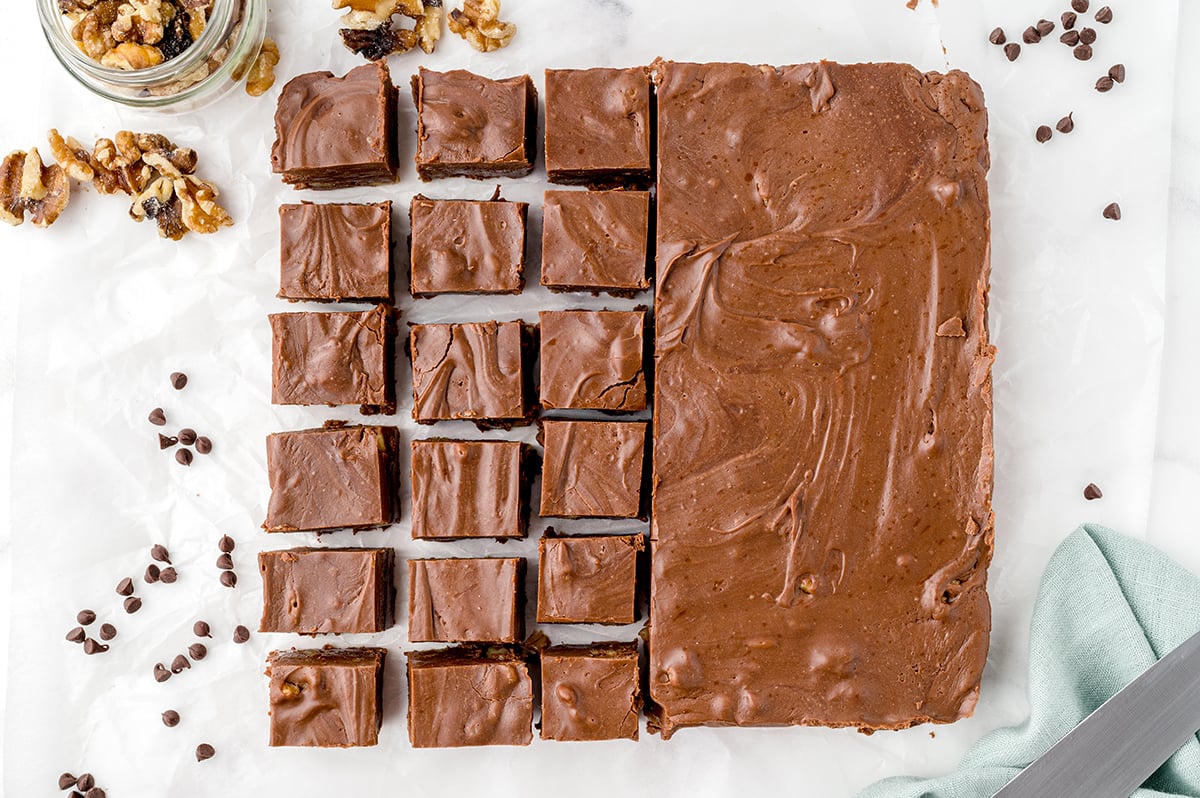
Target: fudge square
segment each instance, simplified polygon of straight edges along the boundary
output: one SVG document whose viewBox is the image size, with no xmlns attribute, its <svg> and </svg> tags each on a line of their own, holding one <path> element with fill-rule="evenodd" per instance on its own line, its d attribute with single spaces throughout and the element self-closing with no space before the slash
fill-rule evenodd
<svg viewBox="0 0 1200 798">
<path fill-rule="evenodd" d="M 518 652 L 502 646 L 465 646 L 456 648 L 407 652 L 409 693 L 408 726 L 410 742 L 414 748 L 436 748 L 490 745 L 528 745 L 532 738 L 533 685 L 528 665 Z"/>
<path fill-rule="evenodd" d="M 351 747 L 376 745 L 382 720 L 382 694 L 383 668 L 386 652 L 382 647 L 276 651 L 269 653 L 266 672 L 269 678 L 270 734 L 270 746 Z"/>
<path fill-rule="evenodd" d="M 595 409 L 613 411 L 638 411 L 646 409 L 646 383 L 643 367 L 644 345 L 643 333 L 644 313 L 640 311 L 563 310 L 539 312 L 540 354 L 540 402 L 544 409 Z"/>
<path fill-rule="evenodd" d="M 488 322 L 477 323 L 413 325 L 409 336 L 413 368 L 413 418 L 419 423 L 431 423 L 441 420 L 463 419 L 504 424 L 528 423 L 529 415 L 526 398 L 523 358 L 526 334 L 522 322 Z"/>
<path fill-rule="evenodd" d="M 280 207 L 281 268 L 279 297 L 287 300 L 390 302 L 393 272 L 391 249 L 391 201 L 370 204 L 285 204 Z"/>
<path fill-rule="evenodd" d="M 355 68 L 342 77 L 336 77 L 327 71 L 302 74 L 289 81 L 281 90 L 275 116 L 276 137 L 271 154 L 272 170 L 296 188 L 325 189 L 393 183 L 396 177 L 396 94 L 386 62 L 382 60 Z"/>
<path fill-rule="evenodd" d="M 415 158 L 418 175 L 424 180 L 453 176 L 481 179 L 525 176 L 532 171 L 536 148 L 537 94 L 529 75 L 494 80 L 462 70 L 439 73 L 422 68 L 412 79 L 412 91 L 417 110 L 417 146 Z"/>
<path fill-rule="evenodd" d="M 544 452 L 540 514 L 547 517 L 637 517 L 640 511 L 644 453 L 647 424 L 643 422 L 606 422 L 545 420 L 542 432 Z"/>
<path fill-rule="evenodd" d="M 447 540 L 465 538 L 524 538 L 529 509 L 526 493 L 525 463 L 529 455 L 527 445 L 513 441 L 474 441 L 431 439 L 413 441 L 411 445 L 412 535 L 414 539 Z"/>
<path fill-rule="evenodd" d="M 525 562 L 523 558 L 409 559 L 409 642 L 488 642 L 519 643 L 523 636 L 523 583 Z"/>
<path fill-rule="evenodd" d="M 323 428 L 275 433 L 267 437 L 267 467 L 271 493 L 264 528 L 267 532 L 324 531 L 344 528 L 365 529 L 387 526 L 398 519 L 400 502 L 397 493 L 397 464 L 400 441 L 398 428 L 377 426 L 345 426 L 335 423 Z"/>
<path fill-rule="evenodd" d="M 551 528 L 538 542 L 538 591 L 536 617 L 537 623 L 590 623 L 620 625 L 636 622 L 636 576 L 638 553 L 644 549 L 643 535 L 556 536 Z"/>
<path fill-rule="evenodd" d="M 394 602 L 393 576 L 394 551 L 390 548 L 310 548 L 260 552 L 258 559 L 263 583 L 263 611 L 259 631 L 313 635 L 322 634 L 376 633 L 384 631 L 392 625 Z"/>
<path fill-rule="evenodd" d="M 544 193 L 543 216 L 541 283 L 552 291 L 601 291 L 620 296 L 631 296 L 648 288 L 650 193 L 643 191 L 573 191 L 555 190 Z"/>
<path fill-rule="evenodd" d="M 340 405 L 359 404 L 362 414 L 395 413 L 395 396 L 393 354 L 395 331 L 394 312 L 389 306 L 380 305 L 371 310 L 359 312 L 308 312 L 271 314 L 273 369 L 272 400 L 274 404 L 295 405 Z"/>
<path fill-rule="evenodd" d="M 651 100 L 650 77 L 645 67 L 622 69 L 598 68 L 579 70 L 545 70 L 546 104 L 545 159 L 549 180 L 554 183 L 600 185 L 609 185 L 627 182 L 648 182 L 652 176 L 651 139 Z"/>
<path fill-rule="evenodd" d="M 588 741 L 612 739 L 638 739 L 640 700 L 638 651 L 636 642 L 624 643 L 597 643 L 586 646 L 550 646 L 541 651 L 542 713 L 541 738 L 562 741 Z"/>
<path fill-rule="evenodd" d="M 504 201 L 497 195 L 490 201 L 460 200 L 433 200 L 420 195 L 415 196 L 410 206 L 411 237 L 410 254 L 410 288 L 413 295 L 419 297 L 448 293 L 503 294 L 519 294 L 524 286 L 527 203 Z"/>
</svg>

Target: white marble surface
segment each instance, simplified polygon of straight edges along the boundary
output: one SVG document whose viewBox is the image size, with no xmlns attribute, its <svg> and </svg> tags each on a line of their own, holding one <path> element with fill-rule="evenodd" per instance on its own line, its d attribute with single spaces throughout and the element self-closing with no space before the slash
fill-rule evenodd
<svg viewBox="0 0 1200 798">
<path fill-rule="evenodd" d="M 129 452 L 130 441 L 143 441 L 146 397 L 177 357 L 195 362 L 194 375 L 228 387 L 231 399 L 266 404 L 263 336 L 253 327 L 205 339 L 210 323 L 241 325 L 279 307 L 272 299 L 272 234 L 248 234 L 244 225 L 220 238 L 174 249 L 124 221 L 110 198 L 84 197 L 54 231 L 0 230 L 0 265 L 9 270 L 0 327 L 0 518 L 9 519 L 9 487 L 17 484 L 18 572 L 11 580 L 13 524 L 0 529 L 0 594 L 14 584 L 15 619 L 0 611 L 1 670 L 11 657 L 11 688 L 0 767 L 8 795 L 33 795 L 84 752 L 113 794 L 234 794 L 261 783 L 267 794 L 324 784 L 436 794 L 437 786 L 548 795 L 547 776 L 570 777 L 581 795 L 677 786 L 699 795 L 778 787 L 837 797 L 886 774 L 943 772 L 981 733 L 1022 718 L 1025 627 L 1041 562 L 1076 523 L 1094 519 L 1152 540 L 1200 571 L 1191 500 L 1200 490 L 1200 416 L 1194 352 L 1200 349 L 1200 280 L 1193 262 L 1200 239 L 1200 121 L 1192 95 L 1200 73 L 1200 55 L 1179 51 L 1169 205 L 1164 195 L 1171 52 L 1163 26 L 1140 28 L 1137 20 L 1171 21 L 1173 2 L 1117 4 L 1111 39 L 1121 42 L 1132 79 L 1104 103 L 1076 86 L 1088 73 L 1080 65 L 1048 66 L 1062 46 L 1049 42 L 1010 66 L 980 41 L 995 23 L 1015 34 L 1039 15 L 1055 18 L 1063 3 L 944 0 L 940 10 L 903 11 L 901 0 L 773 7 L 768 21 L 673 17 L 686 3 L 639 4 L 614 18 L 612 2 L 507 2 L 523 31 L 514 47 L 494 58 L 469 57 L 450 41 L 436 60 L 492 73 L 670 57 L 788 62 L 817 58 L 910 60 L 926 68 L 966 67 L 983 83 L 991 107 L 996 256 L 993 327 L 1002 354 L 997 369 L 997 561 L 992 577 L 996 627 L 983 700 L 976 717 L 954 726 L 867 737 L 827 730 L 697 730 L 631 747 L 534 745 L 526 751 L 412 752 L 404 740 L 396 655 L 384 743 L 378 752 L 264 752 L 260 748 L 263 709 L 258 660 L 268 641 L 215 656 L 203 686 L 221 696 L 213 705 L 176 693 L 205 729 L 166 741 L 154 718 L 164 699 L 112 661 L 90 670 L 62 652 L 71 609 L 110 587 L 112 568 L 139 571 L 147 542 L 163 536 L 200 575 L 216 525 L 239 525 L 249 542 L 262 498 L 261 431 L 313 422 L 312 414 L 259 407 L 244 412 L 196 392 L 189 411 L 220 419 L 224 476 L 164 474 L 157 453 Z M 0 117 L 0 144 L 6 150 L 39 138 L 51 123 L 87 136 L 146 121 L 83 96 L 48 60 L 28 7 L 0 31 L 0 61 L 31 81 L 5 90 L 24 115 Z M 164 129 L 199 146 L 238 218 L 269 226 L 276 203 L 293 198 L 264 172 L 269 111 L 242 98 L 230 103 L 231 126 L 207 120 L 169 120 Z M 355 63 L 330 44 L 331 13 L 310 3 L 275 1 L 272 26 L 283 44 L 282 74 Z M 1083 104 L 1075 137 L 1041 150 L 1030 144 L 1030 121 L 1058 113 L 1065 95 Z M 195 596 L 208 613 L 256 617 L 254 589 L 229 597 L 206 585 Z M 50 513 L 28 513 L 30 473 L 72 486 Z M 1097 221 L 1095 186 L 1119 185 L 1126 218 L 1118 227 Z M 213 737 L 222 754 L 199 774 L 187 755 L 195 734 Z M 149 661 L 176 637 L 167 629 L 140 633 Z M 1200 32 L 1200 9 L 1186 2 L 1179 15 L 1181 36 Z M 1086 505 L 1077 492 L 1091 478 L 1106 488 L 1105 500 Z M 178 624 L 179 605 L 143 611 L 159 625 Z M 529 179 L 507 192 L 535 202 L 542 184 Z M 389 197 L 402 202 L 418 188 L 410 172 Z M 98 257 L 95 245 L 131 240 L 116 256 Z M 44 683 L 31 677 L 37 655 L 49 657 Z M 53 559 L 28 554 L 42 541 L 54 542 Z M 46 317 L 55 325 L 45 342 L 31 336 Z M 396 58 L 392 72 L 401 81 L 414 62 Z M 461 195 L 473 188 L 453 181 L 437 190 Z M 460 309 L 433 304 L 423 311 L 432 317 Z M 137 715 L 128 723 L 109 720 L 122 707 Z M 62 684 L 64 696 L 29 695 Z M 33 623 L 44 610 L 48 635 Z M 14 439 L 17 473 L 8 472 Z"/>
</svg>

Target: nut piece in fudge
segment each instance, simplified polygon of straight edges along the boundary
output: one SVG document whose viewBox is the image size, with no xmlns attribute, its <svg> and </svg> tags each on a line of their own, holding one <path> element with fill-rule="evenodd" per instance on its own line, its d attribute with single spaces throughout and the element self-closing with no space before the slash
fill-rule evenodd
<svg viewBox="0 0 1200 798">
<path fill-rule="evenodd" d="M 549 180 L 555 183 L 600 186 L 649 183 L 653 174 L 651 147 L 651 99 L 650 76 L 644 67 L 623 69 L 597 68 L 578 70 L 546 70 L 546 110 L 545 157 Z"/>
<path fill-rule="evenodd" d="M 542 713 L 541 738 L 562 741 L 589 741 L 615 739 L 638 740 L 640 699 L 637 643 L 598 643 L 587 646 L 550 646 L 541 651 Z"/>
<path fill-rule="evenodd" d="M 647 426 L 645 422 L 608 422 L 545 420 L 542 431 L 544 454 L 540 514 L 545 517 L 603 517 L 632 518 L 638 516 L 641 508 L 644 454 Z"/>
<path fill-rule="evenodd" d="M 281 263 L 279 298 L 296 301 L 350 301 L 380 303 L 390 303 L 393 272 L 391 249 L 391 201 L 370 204 L 288 204 L 280 207 Z"/>
<path fill-rule="evenodd" d="M 411 445 L 412 515 L 412 538 L 417 539 L 446 540 L 465 538 L 524 538 L 529 512 L 527 467 L 530 456 L 527 445 L 514 441 L 476 441 L 431 439 L 413 441 Z"/>
<path fill-rule="evenodd" d="M 270 732 L 269 745 L 274 746 L 349 747 L 377 745 L 382 719 L 382 696 L 383 666 L 387 650 L 380 648 L 350 648 L 342 649 L 271 651 L 267 661 L 267 674 L 269 678 Z"/>
<path fill-rule="evenodd" d="M 615 625 L 632 623 L 637 620 L 636 606 L 637 554 L 645 548 L 643 535 L 556 536 L 551 528 L 538 542 L 538 590 L 536 618 L 538 623 L 591 623 Z"/>
<path fill-rule="evenodd" d="M 464 647 L 407 653 L 409 693 L 408 726 L 410 741 L 414 748 L 440 748 L 491 745 L 528 745 L 532 738 L 533 687 L 528 665 L 516 651 L 502 646 L 464 646 Z"/>
<path fill-rule="evenodd" d="M 557 191 L 545 191 L 543 210 L 541 284 L 554 292 L 573 291 L 605 292 L 618 296 L 631 296 L 648 288 L 650 193 L 643 191 Z"/>
<path fill-rule="evenodd" d="M 258 558 L 263 584 L 263 611 L 259 631 L 308 635 L 328 634 L 379 633 L 393 625 L 394 594 L 393 581 L 394 550 L 390 548 L 297 548 L 288 550 L 260 552 Z"/>
<path fill-rule="evenodd" d="M 515 643 L 523 638 L 523 583 L 525 562 L 523 558 L 409 559 L 409 641 L 414 642 L 482 642 Z"/>
<path fill-rule="evenodd" d="M 410 205 L 411 237 L 411 293 L 418 297 L 449 293 L 492 294 L 519 294 L 524 286 L 527 203 L 502 201 L 498 191 L 491 201 L 459 200 L 433 200 L 417 194 Z"/>
<path fill-rule="evenodd" d="M 646 409 L 646 381 L 643 368 L 644 348 L 643 327 L 645 314 L 640 311 L 614 311 L 565 310 L 539 312 L 540 358 L 540 399 L 543 409 L 592 409 L 612 411 L 638 411 Z"/>
<path fill-rule="evenodd" d="M 528 337 L 522 322 L 489 322 L 478 323 L 413 325 L 410 334 L 410 347 L 413 369 L 413 418 L 420 424 L 443 420 L 466 419 L 487 426 L 510 426 L 529 423 L 531 409 L 526 399 L 526 375 L 523 366 Z"/>
</svg>

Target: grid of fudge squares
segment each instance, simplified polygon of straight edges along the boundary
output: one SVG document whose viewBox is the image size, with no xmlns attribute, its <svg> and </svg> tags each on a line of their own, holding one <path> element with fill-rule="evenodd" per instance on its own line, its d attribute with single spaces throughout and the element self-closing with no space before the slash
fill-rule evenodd
<svg viewBox="0 0 1200 798">
<path fill-rule="evenodd" d="M 623 643 L 595 643 L 584 646 L 549 646 L 540 652 L 541 674 L 541 739 L 563 741 L 591 741 L 613 739 L 638 740 L 639 724 L 638 718 L 641 705 L 639 659 L 636 642 Z"/>
<path fill-rule="evenodd" d="M 394 549 L 388 548 L 322 548 L 307 547 L 278 551 L 261 551 L 258 558 L 263 587 L 263 611 L 259 629 L 263 632 L 288 633 L 306 635 L 329 634 L 377 633 L 387 630 L 393 624 L 395 592 L 393 586 Z"/>
<path fill-rule="evenodd" d="M 620 69 L 598 68 L 575 70 L 548 69 L 545 73 L 546 108 L 545 159 L 550 182 L 594 186 L 649 182 L 653 176 L 651 113 L 652 98 L 649 72 L 645 67 Z"/>
<path fill-rule="evenodd" d="M 533 458 L 530 447 L 518 441 L 426 439 L 413 441 L 411 445 L 412 533 L 413 539 L 446 540 L 477 538 L 511 539 L 525 536 L 530 511 L 527 492 Z"/>
<path fill-rule="evenodd" d="M 387 650 L 380 648 L 327 648 L 323 649 L 276 651 L 269 653 L 267 666 L 270 724 L 269 746 L 346 747 L 373 746 L 377 744 L 383 715 L 382 700 L 383 667 Z"/>
<path fill-rule="evenodd" d="M 545 409 L 591 409 L 611 411 L 641 411 L 647 408 L 647 388 L 644 370 L 645 343 L 643 332 L 645 315 L 642 311 L 568 310 L 539 312 L 540 364 L 540 404 Z"/>
<path fill-rule="evenodd" d="M 413 419 L 419 423 L 427 424 L 443 420 L 466 419 L 484 426 L 511 426 L 530 423 L 531 404 L 527 399 L 529 381 L 524 364 L 531 341 L 531 333 L 521 321 L 503 322 L 488 321 L 476 323 L 413 325 L 410 332 L 410 349 L 413 371 Z"/>
<path fill-rule="evenodd" d="M 524 558 L 473 558 L 409 559 L 408 564 L 409 588 L 409 642 L 465 642 L 516 643 L 522 641 L 524 626 Z"/>
<path fill-rule="evenodd" d="M 636 594 L 638 558 L 644 547 L 644 538 L 642 534 L 566 536 L 557 535 L 552 527 L 538 541 L 538 585 L 536 619 L 538 623 L 590 623 L 612 625 L 628 624 L 637 621 Z"/>
<path fill-rule="evenodd" d="M 532 739 L 533 703 L 533 680 L 524 653 L 515 647 L 468 645 L 444 649 L 407 652 L 408 694 L 408 732 L 413 748 L 444 748 L 489 745 L 528 745 Z"/>
<path fill-rule="evenodd" d="M 647 428 L 646 422 L 625 422 L 556 420 L 543 420 L 541 434 L 544 450 L 540 510 L 542 517 L 582 518 L 636 518 L 641 514 L 644 458 Z"/>
<path fill-rule="evenodd" d="M 554 292 L 604 292 L 617 296 L 629 297 L 649 287 L 648 273 L 651 250 L 648 243 L 650 233 L 651 201 L 649 191 L 599 191 L 556 190 L 544 192 L 543 206 L 541 284 Z"/>
<path fill-rule="evenodd" d="M 369 204 L 285 204 L 280 207 L 280 298 L 297 301 L 334 302 L 338 301 L 384 303 L 391 302 L 393 275 L 391 228 L 391 201 Z"/>
<path fill-rule="evenodd" d="M 491 200 L 435 200 L 417 194 L 410 204 L 410 289 L 413 296 L 424 297 L 449 293 L 494 294 L 519 294 L 524 286 L 527 203 L 504 201 L 497 190 Z"/>
</svg>

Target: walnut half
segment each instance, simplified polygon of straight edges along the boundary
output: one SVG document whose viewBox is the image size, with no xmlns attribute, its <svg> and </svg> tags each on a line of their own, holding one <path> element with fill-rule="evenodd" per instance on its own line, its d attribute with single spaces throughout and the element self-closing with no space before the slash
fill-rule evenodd
<svg viewBox="0 0 1200 798">
<path fill-rule="evenodd" d="M 66 172 L 58 165 L 45 166 L 36 148 L 32 148 L 28 152 L 16 151 L 8 155 L 0 165 L 0 219 L 15 226 L 24 222 L 26 213 L 30 214 L 30 221 L 37 227 L 47 227 L 55 222 L 69 202 L 70 184 Z"/>
<path fill-rule="evenodd" d="M 499 0 L 464 0 L 463 8 L 450 11 L 448 23 L 449 29 L 465 40 L 475 49 L 481 52 L 489 52 L 505 47 L 510 43 L 516 32 L 516 25 L 499 21 L 500 5 Z"/>
</svg>

